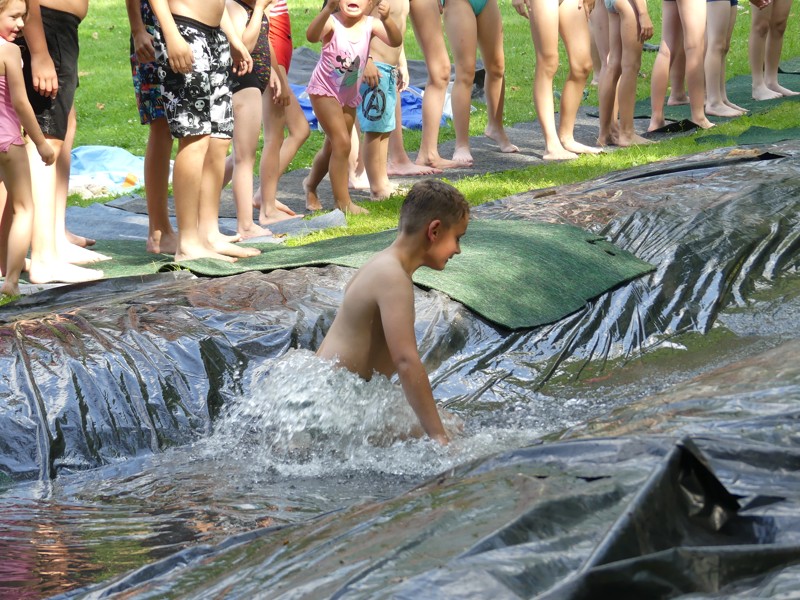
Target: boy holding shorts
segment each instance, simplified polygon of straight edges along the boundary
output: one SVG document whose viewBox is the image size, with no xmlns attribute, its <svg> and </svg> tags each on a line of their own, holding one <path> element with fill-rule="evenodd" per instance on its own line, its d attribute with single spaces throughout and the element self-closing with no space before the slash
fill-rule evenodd
<svg viewBox="0 0 800 600">
<path fill-rule="evenodd" d="M 150 0 L 158 23 L 154 38 L 155 53 L 166 116 L 172 136 L 178 139 L 179 146 L 173 169 L 173 187 L 178 228 L 178 239 L 175 260 L 180 261 L 201 258 L 214 258 L 230 262 L 260 253 L 257 249 L 239 247 L 230 242 L 240 239 L 223 236 L 218 229 L 219 195 L 224 174 L 224 164 L 233 129 L 232 101 L 230 88 L 231 64 L 237 73 L 248 73 L 252 68 L 252 59 L 233 29 L 225 8 L 225 0 Z"/>
</svg>

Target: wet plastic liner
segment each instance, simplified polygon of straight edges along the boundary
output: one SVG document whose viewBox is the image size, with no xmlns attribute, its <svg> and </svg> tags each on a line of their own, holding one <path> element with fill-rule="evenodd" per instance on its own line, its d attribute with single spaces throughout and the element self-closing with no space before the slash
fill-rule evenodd
<svg viewBox="0 0 800 600">
<path fill-rule="evenodd" d="M 570 224 L 589 230 L 657 267 L 656 271 L 601 296 L 559 322 L 512 332 L 487 322 L 435 291 L 416 291 L 417 337 L 437 397 L 466 419 L 466 438 L 501 434 L 504 420 L 530 432 L 529 442 L 459 464 L 401 494 L 373 502 L 356 502 L 280 529 L 255 529 L 218 545 L 194 546 L 118 579 L 68 592 L 66 597 L 99 597 L 125 589 L 128 597 L 220 597 L 575 598 L 768 597 L 796 591 L 800 581 L 798 445 L 800 381 L 800 146 L 789 142 L 762 150 L 723 150 L 631 170 L 563 189 L 534 191 L 479 208 L 475 217 Z M 2 469 L 9 477 L 69 480 L 70 474 L 143 456 L 207 436 L 223 407 L 247 390 L 264 361 L 296 347 L 315 349 L 330 322 L 352 269 L 326 266 L 210 279 L 181 276 L 140 285 L 122 281 L 76 287 L 42 302 L 33 297 L 5 313 L 9 353 L 2 356 Z"/>
</svg>

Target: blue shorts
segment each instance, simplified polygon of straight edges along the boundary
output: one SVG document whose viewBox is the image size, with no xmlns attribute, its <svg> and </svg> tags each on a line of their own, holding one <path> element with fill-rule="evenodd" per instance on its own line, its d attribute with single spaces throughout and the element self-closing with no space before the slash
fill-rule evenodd
<svg viewBox="0 0 800 600">
<path fill-rule="evenodd" d="M 607 11 L 612 13 L 617 14 L 618 10 L 617 12 L 615 5 L 616 0 L 605 0 L 605 4 Z"/>
<path fill-rule="evenodd" d="M 397 101 L 397 68 L 386 63 L 374 62 L 380 73 L 379 85 L 373 88 L 363 82 L 360 90 L 362 100 L 357 111 L 359 122 L 362 132 L 389 133 L 395 129 L 396 125 L 395 113 Z"/>
</svg>

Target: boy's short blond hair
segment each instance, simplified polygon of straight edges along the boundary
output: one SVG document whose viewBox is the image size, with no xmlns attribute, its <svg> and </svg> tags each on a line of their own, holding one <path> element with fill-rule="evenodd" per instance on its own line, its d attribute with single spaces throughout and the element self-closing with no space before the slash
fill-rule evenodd
<svg viewBox="0 0 800 600">
<path fill-rule="evenodd" d="M 413 234 L 425 228 L 433 220 L 439 220 L 448 228 L 461 222 L 470 212 L 469 204 L 461 193 L 455 187 L 436 179 L 426 179 L 413 185 L 406 197 L 400 211 L 399 230 L 404 233 Z"/>
</svg>

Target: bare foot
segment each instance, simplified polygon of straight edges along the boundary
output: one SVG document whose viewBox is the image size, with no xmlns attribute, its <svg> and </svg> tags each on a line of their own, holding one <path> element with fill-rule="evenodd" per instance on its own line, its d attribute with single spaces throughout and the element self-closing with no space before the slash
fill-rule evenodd
<svg viewBox="0 0 800 600">
<path fill-rule="evenodd" d="M 386 199 L 399 193 L 403 188 L 403 186 L 393 184 L 389 184 L 388 186 L 382 189 L 376 190 L 371 190 L 370 195 L 370 201 L 381 201 Z"/>
<path fill-rule="evenodd" d="M 734 109 L 723 103 L 713 104 L 707 104 L 705 106 L 705 114 L 727 118 L 734 118 L 742 115 L 742 112 Z"/>
<path fill-rule="evenodd" d="M 211 243 L 211 246 L 214 252 L 218 253 L 227 257 L 242 258 L 247 258 L 256 256 L 262 253 L 258 248 L 239 246 L 230 242 L 220 241 L 216 241 Z"/>
<path fill-rule="evenodd" d="M 620 133 L 617 143 L 618 146 L 623 147 L 628 147 L 634 145 L 642 145 L 653 144 L 654 141 L 645 138 L 635 133 L 631 135 L 627 135 Z"/>
<path fill-rule="evenodd" d="M 239 228 L 237 232 L 241 240 L 243 240 L 260 237 L 272 235 L 272 232 L 268 229 L 262 227 L 254 223 L 246 228 Z"/>
<path fill-rule="evenodd" d="M 368 190 L 370 186 L 368 177 L 365 171 L 362 171 L 360 174 L 356 173 L 351 173 L 349 176 L 348 186 L 350 189 L 361 190 Z"/>
<path fill-rule="evenodd" d="M 754 100 L 760 101 L 776 99 L 782 97 L 782 95 L 780 92 L 774 91 L 765 86 L 760 86 L 752 88 L 752 96 Z"/>
<path fill-rule="evenodd" d="M 32 262 L 28 271 L 30 283 L 41 284 L 54 282 L 75 283 L 97 280 L 103 278 L 103 271 L 96 269 L 91 269 L 77 266 L 66 262 L 60 263 L 46 263 Z"/>
<path fill-rule="evenodd" d="M 457 168 L 463 168 L 467 166 L 463 163 L 453 161 L 444 158 L 438 155 L 434 157 L 430 157 L 426 159 L 423 157 L 417 156 L 415 163 L 421 166 L 427 166 L 435 168 L 441 171 L 443 170 Z"/>
<path fill-rule="evenodd" d="M 77 235 L 67 230 L 66 233 L 67 240 L 68 242 L 81 247 L 87 247 L 92 246 L 96 244 L 96 240 Z"/>
<path fill-rule="evenodd" d="M 574 140 L 566 140 L 561 140 L 563 148 L 567 151 L 576 154 L 598 154 L 602 152 L 601 148 L 584 145 Z"/>
<path fill-rule="evenodd" d="M 504 129 L 492 130 L 486 128 L 483 134 L 497 143 L 502 153 L 514 153 L 519 152 L 519 148 L 516 145 L 512 144 Z"/>
<path fill-rule="evenodd" d="M 793 91 L 780 85 L 777 82 L 773 84 L 768 84 L 767 86 L 770 90 L 779 94 L 784 97 L 788 97 L 800 95 L 800 92 Z"/>
<path fill-rule="evenodd" d="M 394 163 L 390 160 L 387 165 L 387 174 L 390 176 L 421 176 L 442 173 L 442 170 L 428 165 L 419 165 L 408 160 L 400 163 Z"/>
<path fill-rule="evenodd" d="M 670 95 L 667 101 L 667 105 L 672 106 L 676 106 L 689 104 L 690 101 L 688 95 L 684 94 L 678 94 L 674 95 Z"/>
<path fill-rule="evenodd" d="M 702 129 L 708 129 L 712 128 L 716 125 L 704 117 L 701 119 L 695 120 L 693 117 L 692 122 Z"/>
<path fill-rule="evenodd" d="M 647 131 L 650 132 L 660 129 L 666 126 L 666 121 L 663 116 L 659 118 L 652 117 L 648 126 Z"/>
<path fill-rule="evenodd" d="M 236 262 L 237 258 L 219 253 L 212 249 L 201 244 L 193 245 L 183 244 L 175 254 L 174 258 L 175 262 L 207 258 L 217 259 L 226 262 Z"/>
<path fill-rule="evenodd" d="M 307 178 L 303 180 L 303 186 L 306 196 L 306 209 L 310 211 L 318 211 L 323 209 L 323 208 L 316 192 L 316 189 L 312 190 L 308 185 L 308 180 Z"/>
<path fill-rule="evenodd" d="M 351 214 L 355 215 L 360 214 L 369 214 L 368 210 L 357 205 L 351 201 L 348 205 L 343 207 L 338 205 L 336 206 L 346 214 Z"/>
<path fill-rule="evenodd" d="M 551 161 L 570 160 L 578 158 L 577 154 L 560 147 L 554 151 L 546 150 L 542 157 L 545 161 Z"/>
<path fill-rule="evenodd" d="M 597 144 L 602 147 L 608 146 L 612 146 L 617 145 L 618 141 L 618 134 L 617 133 L 613 134 L 600 134 L 597 139 Z"/>
<path fill-rule="evenodd" d="M 463 166 L 473 166 L 473 158 L 470 151 L 469 147 L 456 147 L 453 154 L 452 158 L 453 162 L 461 164 Z"/>
<path fill-rule="evenodd" d="M 102 254 L 70 243 L 58 246 L 57 252 L 60 259 L 72 264 L 85 264 L 103 261 L 107 260 L 111 260 L 111 257 Z"/>
<path fill-rule="evenodd" d="M 740 112 L 743 115 L 749 113 L 749 110 L 740 106 L 739 106 L 727 99 L 725 101 L 724 99 L 724 104 L 729 107 Z"/>
<path fill-rule="evenodd" d="M 282 221 L 301 217 L 277 201 L 275 209 L 270 209 L 262 208 L 259 218 L 259 224 L 265 226 Z M 278 205 L 279 204 L 287 210 L 282 210 Z"/>
<path fill-rule="evenodd" d="M 157 254 L 161 253 L 168 254 L 174 254 L 177 250 L 177 236 L 174 232 L 169 234 L 164 234 L 160 231 L 156 231 L 149 235 L 146 242 L 146 252 Z"/>
<path fill-rule="evenodd" d="M 16 297 L 20 295 L 20 291 L 18 281 L 13 283 L 7 280 L 5 280 L 0 290 L 0 296 Z"/>
</svg>

